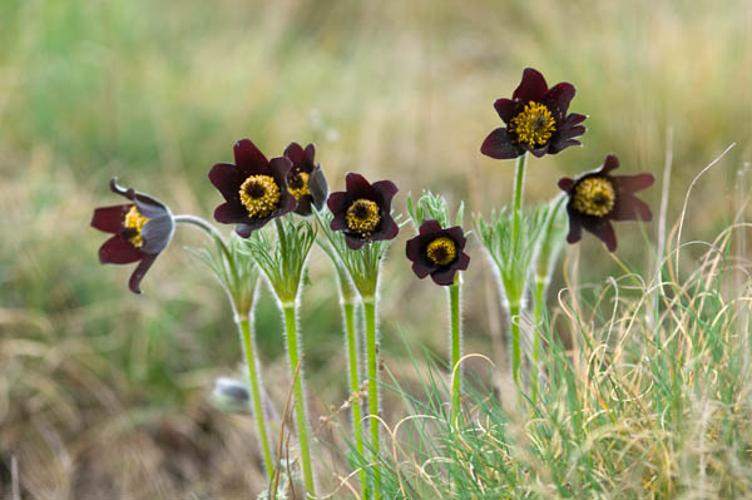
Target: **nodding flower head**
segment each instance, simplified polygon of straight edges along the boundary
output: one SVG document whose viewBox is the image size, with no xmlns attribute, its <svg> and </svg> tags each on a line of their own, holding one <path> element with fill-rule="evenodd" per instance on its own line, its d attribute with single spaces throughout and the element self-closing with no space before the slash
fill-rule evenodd
<svg viewBox="0 0 752 500">
<path fill-rule="evenodd" d="M 421 224 L 418 235 L 406 242 L 406 257 L 413 262 L 412 268 L 417 277 L 422 279 L 429 275 L 436 284 L 443 286 L 448 286 L 454 284 L 456 272 L 468 269 L 470 258 L 464 251 L 466 240 L 464 232 L 460 226 L 443 229 L 436 220 L 427 220 Z"/>
<path fill-rule="evenodd" d="M 295 197 L 297 204 L 294 212 L 303 216 L 311 215 L 313 206 L 318 210 L 322 210 L 328 194 L 328 186 L 320 165 L 315 163 L 315 146 L 309 143 L 304 150 L 298 143 L 293 142 L 285 149 L 284 156 L 292 163 L 292 167 L 287 177 L 288 190 Z"/>
<path fill-rule="evenodd" d="M 99 230 L 113 235 L 99 249 L 100 262 L 106 264 L 126 264 L 139 262 L 129 280 L 129 289 L 134 293 L 141 293 L 140 286 L 141 281 L 160 253 L 168 246 L 174 232 L 175 223 L 171 212 L 167 206 L 155 199 L 129 188 L 124 188 L 117 183 L 117 179 L 113 178 L 110 183 L 111 191 L 128 199 L 129 203 L 111 206 L 96 208 L 91 221 L 91 226 Z"/>
<path fill-rule="evenodd" d="M 251 232 L 262 227 L 271 220 L 295 209 L 298 201 L 288 188 L 287 179 L 293 164 L 288 158 L 280 157 L 268 160 L 258 148 L 248 139 L 242 139 L 234 145 L 235 164 L 223 163 L 215 164 L 209 172 L 209 179 L 226 200 L 214 210 L 214 217 L 219 223 L 236 224 L 236 233 L 243 237 L 249 237 Z"/>
<path fill-rule="evenodd" d="M 327 200 L 327 204 L 334 216 L 330 227 L 336 231 L 343 231 L 349 248 L 356 250 L 362 247 L 366 242 L 394 239 L 400 230 L 390 213 L 392 200 L 398 189 L 390 180 L 383 180 L 370 184 L 362 175 L 355 173 L 349 173 L 346 177 L 346 191 L 332 193 Z"/>
<path fill-rule="evenodd" d="M 618 157 L 609 154 L 600 169 L 594 172 L 587 173 L 575 179 L 567 178 L 560 179 L 558 185 L 569 197 L 567 208 L 569 219 L 569 233 L 566 240 L 570 243 L 575 243 L 580 240 L 583 228 L 603 241 L 611 253 L 617 249 L 617 240 L 611 221 L 641 220 L 649 222 L 652 218 L 651 210 L 647 204 L 635 196 L 636 192 L 646 189 L 655 182 L 652 174 L 646 173 L 630 176 L 615 176 L 610 173 L 619 166 Z"/>
<path fill-rule="evenodd" d="M 496 159 L 509 159 L 518 157 L 528 151 L 538 157 L 548 154 L 554 154 L 572 145 L 579 145 L 580 141 L 574 138 L 583 135 L 586 129 L 581 123 L 586 119 L 585 115 L 574 113 L 568 114 L 568 107 L 575 94 L 575 88 L 572 84 L 563 82 L 549 88 L 542 74 L 535 69 L 527 68 L 523 72 L 522 80 L 510 99 L 501 97 L 494 104 L 495 109 L 506 126 L 494 130 L 484 141 L 481 148 L 483 154 Z"/>
</svg>

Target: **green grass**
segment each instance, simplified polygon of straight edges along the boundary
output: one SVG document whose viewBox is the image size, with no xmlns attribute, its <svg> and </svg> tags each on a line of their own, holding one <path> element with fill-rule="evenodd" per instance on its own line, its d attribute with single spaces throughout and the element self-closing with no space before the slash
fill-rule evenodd
<svg viewBox="0 0 752 500">
<path fill-rule="evenodd" d="M 18 460 L 21 488 L 31 497 L 240 497 L 260 489 L 262 478 L 250 421 L 211 409 L 207 399 L 215 375 L 237 374 L 241 356 L 225 296 L 202 267 L 180 246 L 201 244 L 201 235 L 183 231 L 143 282 L 145 297 L 126 293 L 127 269 L 98 266 L 95 252 L 103 237 L 87 226 L 94 206 L 117 203 L 105 187 L 111 175 L 158 196 L 178 211 L 209 216 L 219 198 L 205 178 L 212 163 L 229 160 L 233 141 L 249 135 L 269 154 L 279 154 L 289 141 L 313 141 L 332 185 L 339 190 L 345 170 L 361 170 L 371 179 L 391 177 L 401 188 L 396 205 L 403 209 L 406 192 L 430 188 L 485 214 L 509 202 L 513 165 L 480 156 L 479 143 L 498 122 L 491 103 L 512 90 L 526 64 L 542 70 L 552 82 L 571 80 L 579 90 L 571 109 L 589 114 L 585 146 L 542 160 L 531 160 L 525 202 L 545 201 L 557 192 L 555 179 L 597 166 L 608 151 L 618 153 L 624 170 L 661 172 L 669 127 L 673 130 L 674 163 L 667 220 L 678 218 L 690 179 L 732 141 L 738 145 L 693 188 L 682 240 L 708 240 L 737 219 L 733 191 L 742 161 L 749 158 L 752 129 L 752 54 L 747 5 L 742 0 L 681 2 L 429 1 L 376 4 L 346 1 L 238 2 L 116 0 L 106 2 L 0 1 L 0 273 L 0 491 L 10 482 L 12 456 Z M 507 362 L 495 285 L 477 241 L 469 247 L 473 259 L 464 288 L 465 352 L 487 354 L 499 367 L 489 373 L 478 358 L 468 362 L 480 389 L 466 402 L 473 423 L 452 436 L 441 423 L 420 431 L 431 437 L 399 451 L 388 478 L 393 492 L 401 484 L 423 495 L 470 491 L 480 480 L 488 494 L 574 495 L 586 488 L 594 495 L 667 496 L 696 493 L 708 496 L 747 496 L 750 437 L 743 424 L 750 407 L 741 315 L 746 299 L 746 252 L 719 241 L 708 262 L 719 262 L 717 271 L 700 261 L 708 249 L 699 243 L 683 249 L 679 276 L 667 268 L 658 310 L 632 279 L 617 279 L 619 295 L 608 279 L 623 272 L 592 237 L 585 239 L 550 288 L 551 328 L 566 341 L 566 352 L 546 350 L 551 377 L 538 410 L 518 406 L 507 381 L 497 380 Z M 416 375 L 402 339 L 445 360 L 447 350 L 443 292 L 411 276 L 398 240 L 385 267 L 380 321 L 386 365 L 406 392 L 384 391 L 385 420 L 393 426 L 410 411 L 437 416 L 445 399 L 442 370 L 436 370 L 429 408 L 404 403 L 423 394 L 427 361 L 418 355 Z M 330 491 L 352 470 L 342 456 L 349 427 L 346 411 L 335 411 L 348 396 L 340 318 L 332 272 L 324 255 L 315 249 L 300 312 L 312 415 L 332 418 L 312 424 L 323 491 Z M 257 309 L 257 334 L 267 391 L 280 412 L 289 388 L 280 314 L 268 292 Z M 649 283 L 656 258 L 657 223 L 645 227 L 621 226 L 619 258 Z M 659 186 L 645 195 L 658 213 Z M 471 449 L 492 450 L 478 455 L 470 476 Z M 435 457 L 426 478 L 416 467 Z M 480 387 L 495 386 L 501 405 Z M 454 459 L 450 488 L 445 457 Z"/>
</svg>

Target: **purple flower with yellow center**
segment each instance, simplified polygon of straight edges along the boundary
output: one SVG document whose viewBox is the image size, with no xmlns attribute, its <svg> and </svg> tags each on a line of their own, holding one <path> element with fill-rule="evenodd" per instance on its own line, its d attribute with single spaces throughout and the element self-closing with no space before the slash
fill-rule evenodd
<svg viewBox="0 0 752 500">
<path fill-rule="evenodd" d="M 227 201 L 215 208 L 214 217 L 219 223 L 236 224 L 235 232 L 242 237 L 246 238 L 255 230 L 259 229 L 270 221 L 295 209 L 297 202 L 295 196 L 288 190 L 287 177 L 292 167 L 291 161 L 283 157 L 274 158 L 269 161 L 250 139 L 242 139 L 234 145 L 235 164 L 221 163 L 214 165 L 209 173 L 209 179 Z"/>
<path fill-rule="evenodd" d="M 139 262 L 129 280 L 129 289 L 134 293 L 139 294 L 141 281 L 158 256 L 168 245 L 174 232 L 175 223 L 171 211 L 162 203 L 144 194 L 137 192 L 130 188 L 124 188 L 117 183 L 117 179 L 113 178 L 110 183 L 111 190 L 115 193 L 124 196 L 130 203 L 112 206 L 96 208 L 91 221 L 91 226 L 101 231 L 113 234 L 99 249 L 99 261 L 104 264 L 127 264 Z"/>
<path fill-rule="evenodd" d="M 448 286 L 454 283 L 456 272 L 467 270 L 470 258 L 464 251 L 466 240 L 464 232 L 460 226 L 443 229 L 437 220 L 427 220 L 420 226 L 418 235 L 406 242 L 406 257 L 413 262 L 412 268 L 415 274 L 421 279 L 429 275 L 436 284 L 443 286 Z"/>
<path fill-rule="evenodd" d="M 312 214 L 312 204 L 318 210 L 322 209 L 328 194 L 328 187 L 320 165 L 316 164 L 314 160 L 315 154 L 315 146 L 309 143 L 304 150 L 298 143 L 293 142 L 285 149 L 284 156 L 292 162 L 292 167 L 287 177 L 288 190 L 298 202 L 294 212 L 305 217 Z"/>
<path fill-rule="evenodd" d="M 511 99 L 501 98 L 495 101 L 494 107 L 506 126 L 493 130 L 481 145 L 481 153 L 496 159 L 513 159 L 529 151 L 537 157 L 557 153 L 569 146 L 582 144 L 575 138 L 585 133 L 586 128 L 581 123 L 588 117 L 575 113 L 567 114 L 569 105 L 575 94 L 575 88 L 572 84 L 564 82 L 559 83 L 549 89 L 545 79 L 541 73 L 531 68 L 526 68 L 523 73 L 521 82 L 514 92 Z"/>
<path fill-rule="evenodd" d="M 614 155 L 608 155 L 599 171 L 585 174 L 576 179 L 563 178 L 558 181 L 559 187 L 567 193 L 569 197 L 567 208 L 569 219 L 569 232 L 566 240 L 571 244 L 580 241 L 583 228 L 604 242 L 610 252 L 617 249 L 617 240 L 611 221 L 622 221 L 635 220 L 650 221 L 653 216 L 648 205 L 636 197 L 635 193 L 651 186 L 654 182 L 654 175 L 647 173 L 630 176 L 615 176 L 610 173 L 619 166 L 619 159 Z"/>
<path fill-rule="evenodd" d="M 383 180 L 370 184 L 362 175 L 355 173 L 348 173 L 346 177 L 346 191 L 332 193 L 327 200 L 327 204 L 334 217 L 331 223 L 331 229 L 344 232 L 348 247 L 354 250 L 361 248 L 366 242 L 394 239 L 400 230 L 390 213 L 392 200 L 398 189 L 394 183 L 388 180 Z"/>
</svg>

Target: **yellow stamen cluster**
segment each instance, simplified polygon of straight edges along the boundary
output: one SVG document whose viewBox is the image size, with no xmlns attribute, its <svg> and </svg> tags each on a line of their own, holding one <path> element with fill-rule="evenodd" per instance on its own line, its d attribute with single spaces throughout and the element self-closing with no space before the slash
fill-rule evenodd
<svg viewBox="0 0 752 500">
<path fill-rule="evenodd" d="M 543 104 L 532 101 L 525 105 L 524 109 L 511 120 L 511 131 L 515 134 L 519 143 L 524 143 L 532 148 L 545 145 L 556 130 L 556 122 L 550 110 Z"/>
<path fill-rule="evenodd" d="M 241 186 L 239 192 L 240 200 L 251 218 L 261 218 L 269 216 L 277 207 L 281 197 L 280 190 L 273 177 L 266 175 L 252 175 L 245 180 Z"/>
<path fill-rule="evenodd" d="M 583 214 L 599 217 L 607 215 L 613 210 L 616 199 L 615 189 L 611 181 L 602 177 L 589 177 L 579 182 L 576 186 L 574 191 L 572 205 L 574 209 Z"/>
<path fill-rule="evenodd" d="M 307 195 L 310 195 L 310 191 L 308 185 L 309 178 L 309 174 L 304 172 L 299 172 L 288 178 L 288 191 L 298 200 Z"/>
<path fill-rule="evenodd" d="M 432 262 L 440 266 L 444 266 L 450 264 L 457 257 L 457 250 L 456 245 L 452 239 L 442 236 L 429 243 L 426 249 L 426 255 Z"/>
<path fill-rule="evenodd" d="M 381 220 L 379 213 L 379 208 L 376 202 L 365 199 L 358 199 L 350 205 L 346 213 L 346 223 L 349 230 L 353 232 L 358 233 L 365 237 L 370 235 L 377 227 Z"/>
<path fill-rule="evenodd" d="M 144 226 L 149 222 L 149 218 L 145 217 L 140 213 L 134 204 L 126 214 L 123 222 L 123 226 L 134 234 L 128 238 L 131 243 L 134 247 L 139 248 L 143 246 L 144 242 L 141 232 Z"/>
</svg>

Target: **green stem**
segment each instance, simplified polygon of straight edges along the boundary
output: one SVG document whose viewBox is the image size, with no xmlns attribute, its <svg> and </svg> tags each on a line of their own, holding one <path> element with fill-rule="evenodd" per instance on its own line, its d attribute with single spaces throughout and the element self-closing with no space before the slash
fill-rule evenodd
<svg viewBox="0 0 752 500">
<path fill-rule="evenodd" d="M 236 323 L 240 334 L 241 344 L 245 359 L 248 375 L 248 380 L 251 397 L 253 405 L 253 415 L 255 419 L 258 433 L 258 438 L 261 443 L 261 447 L 267 476 L 270 482 L 274 475 L 274 464 L 273 460 L 267 432 L 266 413 L 262 402 L 261 385 L 256 364 L 255 345 L 251 331 L 251 323 L 249 317 L 242 317 L 237 319 Z"/>
<path fill-rule="evenodd" d="M 367 348 L 368 399 L 372 455 L 373 459 L 373 500 L 378 500 L 382 499 L 381 490 L 380 449 L 380 423 L 378 419 L 379 413 L 378 357 L 378 346 L 376 322 L 376 306 L 374 297 L 363 297 Z"/>
<path fill-rule="evenodd" d="M 356 334 L 355 317 L 356 307 L 354 303 L 350 302 L 343 302 L 342 306 L 345 323 L 345 330 L 348 355 L 349 377 L 349 388 L 352 400 L 352 419 L 356 451 L 360 457 L 365 457 L 361 400 L 359 395 L 360 389 L 359 355 L 358 344 Z M 362 496 L 364 498 L 368 498 L 368 483 L 366 471 L 364 468 L 359 474 Z"/>
<path fill-rule="evenodd" d="M 537 402 L 538 394 L 539 390 L 541 338 L 544 333 L 545 299 L 546 282 L 545 278 L 537 277 L 535 281 L 535 288 L 533 293 L 534 307 L 534 314 L 535 328 L 532 343 L 531 389 L 531 398 L 534 406 Z"/>
<path fill-rule="evenodd" d="M 452 420 L 458 418 L 460 411 L 460 401 L 462 381 L 461 369 L 458 365 L 462 356 L 461 347 L 461 317 L 460 304 L 461 284 L 459 274 L 454 283 L 448 287 L 448 293 L 450 312 L 450 331 L 451 353 L 452 386 L 451 389 L 451 414 Z"/>
<path fill-rule="evenodd" d="M 306 405 L 302 381 L 302 369 L 298 372 L 298 366 L 300 362 L 299 355 L 296 311 L 295 304 L 283 304 L 282 308 L 284 317 L 288 351 L 288 356 L 293 383 L 294 406 L 296 422 L 304 480 L 307 495 L 315 497 L 315 484 L 310 455 L 308 432 L 308 421 L 306 413 Z M 297 370 L 299 376 L 295 376 Z"/>
<path fill-rule="evenodd" d="M 523 192 L 523 187 L 528 154 L 527 152 L 516 159 L 513 199 L 513 217 L 512 240 L 515 253 L 519 247 L 520 230 L 522 214 Z"/>
<path fill-rule="evenodd" d="M 517 298 L 515 301 L 510 301 L 508 312 L 511 336 L 512 358 L 512 370 L 513 380 L 518 387 L 520 386 L 521 350 L 520 342 L 521 338 L 521 333 L 519 317 L 521 310 L 521 306 L 520 302 Z"/>
</svg>

